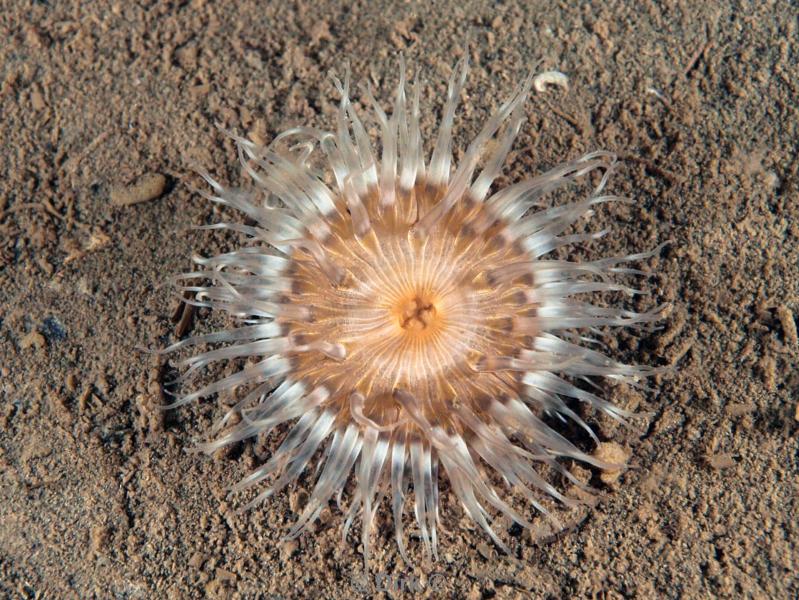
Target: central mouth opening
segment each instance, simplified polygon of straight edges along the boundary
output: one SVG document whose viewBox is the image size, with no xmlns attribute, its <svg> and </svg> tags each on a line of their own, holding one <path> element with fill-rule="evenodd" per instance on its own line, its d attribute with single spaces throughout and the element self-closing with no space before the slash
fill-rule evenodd
<svg viewBox="0 0 799 600">
<path fill-rule="evenodd" d="M 428 328 L 434 321 L 437 313 L 436 308 L 431 300 L 417 295 L 407 300 L 401 308 L 399 312 L 399 323 L 402 328 L 408 331 L 420 332 Z"/>
</svg>

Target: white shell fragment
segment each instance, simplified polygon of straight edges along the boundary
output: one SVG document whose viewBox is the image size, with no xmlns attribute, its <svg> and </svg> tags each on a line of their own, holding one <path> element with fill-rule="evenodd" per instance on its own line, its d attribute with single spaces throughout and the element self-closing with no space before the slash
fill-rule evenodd
<svg viewBox="0 0 799 600">
<path fill-rule="evenodd" d="M 559 71 L 554 70 L 541 73 L 533 77 L 533 88 L 539 93 L 544 92 L 547 86 L 556 86 L 561 87 L 565 90 L 568 90 L 568 76 Z"/>
</svg>

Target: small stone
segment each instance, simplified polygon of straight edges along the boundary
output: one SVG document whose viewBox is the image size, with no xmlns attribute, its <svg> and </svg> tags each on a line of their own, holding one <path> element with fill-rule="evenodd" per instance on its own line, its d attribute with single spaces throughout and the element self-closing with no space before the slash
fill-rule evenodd
<svg viewBox="0 0 799 600">
<path fill-rule="evenodd" d="M 716 454 L 708 457 L 707 460 L 708 464 L 713 468 L 717 470 L 721 470 L 730 468 L 734 467 L 737 463 L 731 455 L 727 454 Z"/>
<path fill-rule="evenodd" d="M 287 559 L 294 555 L 297 551 L 299 547 L 297 540 L 289 540 L 281 544 L 280 550 L 282 559 Z"/>
<path fill-rule="evenodd" d="M 304 500 L 300 491 L 295 490 L 290 493 L 289 498 L 289 506 L 291 510 L 295 513 L 299 513 L 299 510 Z"/>
<path fill-rule="evenodd" d="M 784 305 L 777 308 L 777 316 L 782 326 L 784 334 L 784 338 L 787 345 L 792 346 L 799 346 L 799 334 L 797 334 L 797 328 L 793 313 L 787 306 Z"/>
<path fill-rule="evenodd" d="M 734 417 L 739 417 L 753 412 L 758 408 L 753 403 L 749 402 L 747 403 L 734 403 L 730 404 L 725 407 L 725 411 L 729 416 Z"/>
<path fill-rule="evenodd" d="M 34 91 L 31 95 L 31 105 L 33 109 L 37 112 L 43 110 L 47 106 L 46 102 L 42 93 L 38 91 Z"/>
<path fill-rule="evenodd" d="M 218 567 L 215 572 L 216 579 L 223 581 L 235 581 L 237 578 L 236 574 L 228 570 Z"/>
<path fill-rule="evenodd" d="M 202 554 L 196 551 L 192 556 L 188 562 L 189 566 L 194 569 L 198 569 L 202 567 L 206 560 L 206 557 Z"/>
<path fill-rule="evenodd" d="M 97 526 L 92 529 L 91 536 L 91 547 L 93 552 L 97 554 L 101 553 L 107 546 L 110 538 L 111 532 L 107 526 Z"/>
<path fill-rule="evenodd" d="M 491 550 L 487 543 L 483 542 L 478 544 L 477 549 L 478 551 L 484 558 L 489 559 L 491 558 Z"/>
<path fill-rule="evenodd" d="M 157 173 L 150 173 L 143 176 L 135 183 L 131 185 L 117 187 L 111 190 L 111 201 L 114 205 L 121 206 L 128 206 L 158 198 L 163 194 L 166 187 L 166 178 L 163 174 Z"/>
<path fill-rule="evenodd" d="M 46 345 L 46 341 L 43 335 L 37 331 L 33 330 L 22 338 L 19 343 L 21 349 L 26 350 L 32 347 L 38 350 L 44 348 Z"/>
<path fill-rule="evenodd" d="M 625 465 L 631 454 L 623 447 L 617 443 L 613 442 L 602 442 L 594 453 L 594 457 L 604 462 L 614 464 Z M 624 466 L 620 468 L 609 468 L 604 470 L 600 476 L 602 482 L 609 485 L 615 483 L 621 475 L 626 469 Z"/>
</svg>

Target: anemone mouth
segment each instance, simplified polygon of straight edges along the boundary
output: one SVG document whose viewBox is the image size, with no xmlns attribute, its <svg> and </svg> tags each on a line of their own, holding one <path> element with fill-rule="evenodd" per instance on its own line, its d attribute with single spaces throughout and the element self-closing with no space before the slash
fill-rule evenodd
<svg viewBox="0 0 799 600">
<path fill-rule="evenodd" d="M 292 376 L 310 387 L 327 386 L 343 405 L 352 391 L 365 397 L 365 413 L 379 412 L 397 389 L 411 393 L 419 413 L 429 420 L 449 422 L 452 405 L 456 398 L 465 403 L 482 394 L 518 393 L 520 379 L 511 375 L 476 371 L 473 363 L 482 355 L 511 352 L 524 344 L 520 334 L 514 334 L 510 327 L 516 317 L 530 316 L 532 307 L 518 295 L 518 285 L 513 280 L 497 286 L 486 281 L 486 272 L 525 258 L 518 246 L 497 246 L 498 223 L 479 233 L 466 227 L 467 223 L 496 221 L 487 207 L 466 202 L 458 203 L 451 213 L 422 237 L 413 234 L 419 216 L 434 208 L 442 195 L 422 180 L 411 190 L 399 192 L 395 206 L 383 207 L 375 194 L 364 204 L 371 228 L 361 235 L 345 210 L 340 211 L 325 242 L 325 253 L 345 275 L 333 283 L 312 253 L 300 248 L 291 253 L 292 292 L 283 300 L 288 305 L 313 307 L 313 319 L 291 321 L 287 328 L 310 344 L 334 340 L 345 349 L 346 359 L 337 360 L 308 353 L 297 357 Z M 399 405 L 395 423 L 407 416 Z"/>
<path fill-rule="evenodd" d="M 178 277 L 180 293 L 196 293 L 195 304 L 226 311 L 240 322 L 236 328 L 182 340 L 165 352 L 199 344 L 223 344 L 182 361 L 181 384 L 212 362 L 247 357 L 255 361 L 243 370 L 179 396 L 172 407 L 245 385 L 249 392 L 216 424 L 222 435 L 201 447 L 207 451 L 271 431 L 284 422 L 294 423 L 272 457 L 233 489 L 267 485 L 248 506 L 256 505 L 296 481 L 322 451 L 313 492 L 288 537 L 298 536 L 355 474 L 343 535 L 360 514 L 364 559 L 368 560 L 374 516 L 384 497 L 389 499 L 399 551 L 407 561 L 403 524 L 406 504 L 412 502 L 415 522 L 427 556 L 437 555 L 439 476 L 446 476 L 465 513 L 503 549 L 507 549 L 490 525 L 491 510 L 529 527 L 530 519 L 507 503 L 486 472 L 493 469 L 508 488 L 520 493 L 537 511 L 550 516 L 548 500 L 576 504 L 552 485 L 546 473 L 555 473 L 586 489 L 560 462 L 565 458 L 607 467 L 546 425 L 544 415 L 573 421 L 597 438 L 573 407 L 576 401 L 622 422 L 629 414 L 580 384 L 601 377 L 633 386 L 659 369 L 622 364 L 591 348 L 600 327 L 637 327 L 659 319 L 663 306 L 644 313 L 589 304 L 584 295 L 615 291 L 641 293 L 613 279 L 642 274 L 625 263 L 646 259 L 660 251 L 580 263 L 546 258 L 557 247 L 598 238 L 605 233 L 567 234 L 571 225 L 604 203 L 625 200 L 602 194 L 616 160 L 612 153 L 593 152 L 538 176 L 489 193 L 524 119 L 522 108 L 532 83 L 530 77 L 498 108 L 452 170 L 451 129 L 457 100 L 466 77 L 466 62 L 457 67 L 450 81 L 440 129 L 429 163 L 422 156 L 418 84 L 408 108 L 403 68 L 390 119 L 370 96 L 381 132 L 380 161 L 349 98 L 349 81 L 338 85 L 342 98 L 334 133 L 301 127 L 282 134 L 268 147 L 235 136 L 241 163 L 255 185 L 247 190 L 226 188 L 202 172 L 213 190 L 208 199 L 238 209 L 256 224 L 223 223 L 209 228 L 229 228 L 245 235 L 249 243 L 235 252 L 197 260 L 198 269 Z M 595 173 L 599 181 L 587 198 L 563 204 L 547 203 L 547 195 Z M 321 151 L 331 176 L 319 175 L 309 163 Z M 291 139 L 298 144 L 286 152 L 277 145 Z M 242 417 L 237 425 L 228 426 L 234 413 Z"/>
</svg>

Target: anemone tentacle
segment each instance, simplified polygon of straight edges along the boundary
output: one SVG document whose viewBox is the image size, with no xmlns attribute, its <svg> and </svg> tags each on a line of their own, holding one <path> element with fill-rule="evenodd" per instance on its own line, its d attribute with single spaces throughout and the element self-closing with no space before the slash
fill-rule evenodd
<svg viewBox="0 0 799 600">
<path fill-rule="evenodd" d="M 343 534 L 360 515 L 364 559 L 368 560 L 375 516 L 384 499 L 391 508 L 399 552 L 407 560 L 403 517 L 409 504 L 426 556 L 437 556 L 439 517 L 439 477 L 446 477 L 466 513 L 503 549 L 505 545 L 492 528 L 489 509 L 528 527 L 529 518 L 505 501 L 485 470 L 491 469 L 549 518 L 548 498 L 571 506 L 582 501 L 565 495 L 550 482 L 553 471 L 580 485 L 562 463 L 564 458 L 607 467 L 546 424 L 547 415 L 574 422 L 597 438 L 574 405 L 578 402 L 622 422 L 631 415 L 580 384 L 597 377 L 632 385 L 658 372 L 656 368 L 623 364 L 592 348 L 584 332 L 606 327 L 637 327 L 659 319 L 662 305 L 642 313 L 590 304 L 585 295 L 609 292 L 643 293 L 617 279 L 642 274 L 625 263 L 644 260 L 659 251 L 579 263 L 545 257 L 558 247 L 597 239 L 607 233 L 568 234 L 568 229 L 606 203 L 628 201 L 604 192 L 618 159 L 612 152 L 593 152 L 508 187 L 491 191 L 524 120 L 523 108 L 533 79 L 530 75 L 492 115 L 453 169 L 452 128 L 469 65 L 463 60 L 454 68 L 430 160 L 424 160 L 418 79 L 408 97 L 404 64 L 389 117 L 366 88 L 381 137 L 375 146 L 350 98 L 350 76 L 334 81 L 341 97 L 332 132 L 298 126 L 264 147 L 233 134 L 241 164 L 253 183 L 249 189 L 227 188 L 202 171 L 211 189 L 205 197 L 243 213 L 252 224 L 222 223 L 206 228 L 234 230 L 248 240 L 241 249 L 209 258 L 195 257 L 196 269 L 173 279 L 180 294 L 193 293 L 195 304 L 227 312 L 240 322 L 237 327 L 180 341 L 165 350 L 174 353 L 196 345 L 215 345 L 180 362 L 182 385 L 213 362 L 255 357 L 256 362 L 233 374 L 176 397 L 173 407 L 246 385 L 250 391 L 214 426 L 217 433 L 239 412 L 240 422 L 200 448 L 207 452 L 293 423 L 274 456 L 232 488 L 237 491 L 269 483 L 248 505 L 255 506 L 294 482 L 324 450 L 310 498 L 288 536 L 300 535 L 334 496 L 339 500 L 349 478 L 353 483 Z M 587 198 L 553 206 L 549 195 L 596 173 L 599 181 Z M 320 174 L 311 162 L 319 154 L 327 166 Z"/>
</svg>

